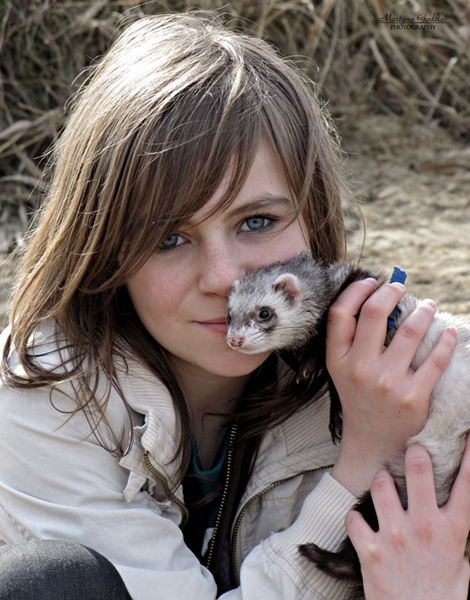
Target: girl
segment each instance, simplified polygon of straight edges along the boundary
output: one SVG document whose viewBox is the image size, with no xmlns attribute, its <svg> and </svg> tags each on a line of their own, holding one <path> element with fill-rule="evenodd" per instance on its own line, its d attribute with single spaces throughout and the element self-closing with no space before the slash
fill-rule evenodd
<svg viewBox="0 0 470 600">
<path fill-rule="evenodd" d="M 343 404 L 344 427 L 341 447 L 334 446 L 329 436 L 327 399 L 291 382 L 292 378 L 274 356 L 237 354 L 225 344 L 225 303 L 232 282 L 249 269 L 293 257 L 307 248 L 325 264 L 345 256 L 345 239 L 336 151 L 325 120 L 303 79 L 263 42 L 225 30 L 215 18 L 180 15 L 142 19 L 126 29 L 96 69 L 78 98 L 56 150 L 53 181 L 23 260 L 12 305 L 10 328 L 4 333 L 0 411 L 0 543 L 0 591 L 3 598 L 130 598 L 135 600 L 241 598 L 348 598 L 350 584 L 329 579 L 301 557 L 296 547 L 308 541 L 333 549 L 345 534 L 345 516 L 382 464 L 404 448 L 405 440 L 423 425 L 432 388 L 445 367 L 453 349 L 454 331 L 445 332 L 428 360 L 413 374 L 408 366 L 434 314 L 434 304 L 425 301 L 402 326 L 388 349 L 382 348 L 387 317 L 404 292 L 402 286 L 360 282 L 347 289 L 331 310 L 328 334 L 328 364 Z M 352 526 L 366 566 L 371 533 L 353 518 Z M 466 575 L 462 545 L 452 537 L 452 566 Z M 385 564 L 391 568 L 398 561 L 382 529 L 376 548 L 384 548 Z M 452 518 L 461 517 L 466 478 L 462 477 Z M 375 582 L 384 579 L 378 567 L 365 568 L 373 599 Z M 421 549 L 414 537 L 409 546 L 412 555 Z M 460 527 L 465 538 L 470 525 L 466 517 Z M 437 509 L 430 503 L 425 516 L 433 518 Z M 449 530 L 440 520 L 431 531 Z M 406 554 L 410 567 L 420 565 Z"/>
</svg>

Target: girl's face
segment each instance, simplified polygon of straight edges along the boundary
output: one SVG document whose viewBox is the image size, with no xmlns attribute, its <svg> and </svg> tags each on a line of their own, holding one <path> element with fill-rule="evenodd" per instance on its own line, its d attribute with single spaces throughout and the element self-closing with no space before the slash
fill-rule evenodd
<svg viewBox="0 0 470 600">
<path fill-rule="evenodd" d="M 308 248 L 308 238 L 303 220 L 295 217 L 295 206 L 280 161 L 267 145 L 261 145 L 245 183 L 235 200 L 224 210 L 206 218 L 222 199 L 225 190 L 223 185 L 200 211 L 183 226 L 166 239 L 160 248 L 127 282 L 129 293 L 140 320 L 155 340 L 169 352 L 180 377 L 188 383 L 196 378 L 243 378 L 262 364 L 269 354 L 245 355 L 232 350 L 226 343 L 226 299 L 233 282 L 249 270 L 276 262 L 290 259 Z"/>
</svg>

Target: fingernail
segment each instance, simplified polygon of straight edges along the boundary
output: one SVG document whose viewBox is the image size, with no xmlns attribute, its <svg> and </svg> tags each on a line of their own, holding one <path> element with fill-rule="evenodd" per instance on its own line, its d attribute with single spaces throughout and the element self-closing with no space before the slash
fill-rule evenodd
<svg viewBox="0 0 470 600">
<path fill-rule="evenodd" d="M 404 290 L 405 288 L 405 287 L 402 283 L 398 282 L 392 282 L 390 285 L 394 286 L 401 290 Z"/>
<path fill-rule="evenodd" d="M 431 307 L 431 308 L 435 309 L 437 306 L 435 302 L 431 299 L 425 299 L 420 301 L 420 304 L 424 304 Z"/>
<path fill-rule="evenodd" d="M 443 333 L 446 335 L 455 339 L 457 338 L 458 332 L 456 327 L 451 326 L 451 327 L 446 328 Z"/>
<path fill-rule="evenodd" d="M 367 282 L 373 285 L 377 288 L 378 287 L 378 283 L 377 279 L 376 279 L 372 277 L 368 277 L 370 278 L 366 278 L 362 281 Z"/>
</svg>

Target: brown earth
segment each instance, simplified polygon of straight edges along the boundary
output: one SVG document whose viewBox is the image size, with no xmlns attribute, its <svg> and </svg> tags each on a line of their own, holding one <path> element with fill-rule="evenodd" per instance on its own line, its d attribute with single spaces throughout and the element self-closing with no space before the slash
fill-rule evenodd
<svg viewBox="0 0 470 600">
<path fill-rule="evenodd" d="M 383 267 L 391 272 L 394 265 L 399 265 L 408 272 L 407 288 L 413 293 L 421 297 L 433 298 L 441 309 L 470 318 L 470 146 L 453 138 L 445 129 L 421 124 L 406 125 L 399 117 L 371 115 L 356 121 L 353 125 L 345 123 L 343 148 L 349 157 L 346 164 L 354 187 L 354 194 L 360 200 L 367 230 L 364 248 L 362 252 L 363 260 Z M 7 299 L 14 274 L 14 263 L 0 264 L 0 324 L 6 322 Z M 4 218 L 0 230 L 0 250 L 4 252 L 13 239 L 21 237 L 23 220 L 13 213 L 9 219 Z M 362 236 L 359 219 L 350 219 L 350 254 L 356 258 L 361 250 Z"/>
<path fill-rule="evenodd" d="M 363 259 L 392 270 L 393 265 L 400 265 L 408 274 L 407 289 L 420 297 L 433 298 L 438 304 L 439 308 L 470 319 L 470 146 L 452 138 L 446 130 L 423 125 L 405 126 L 398 118 L 373 116 L 359 122 L 343 144 L 345 150 L 352 153 L 347 164 L 356 188 L 355 195 L 360 199 L 366 223 L 366 238 Z M 356 230 L 350 238 L 350 254 L 358 254 L 361 238 Z"/>
</svg>

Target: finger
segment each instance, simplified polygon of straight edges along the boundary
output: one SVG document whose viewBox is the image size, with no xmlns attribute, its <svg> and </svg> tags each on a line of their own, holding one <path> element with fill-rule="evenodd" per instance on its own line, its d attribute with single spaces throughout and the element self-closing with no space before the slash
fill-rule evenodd
<svg viewBox="0 0 470 600">
<path fill-rule="evenodd" d="M 436 311 L 436 304 L 431 300 L 423 300 L 418 302 L 416 307 L 399 326 L 390 344 L 390 348 L 400 356 L 403 360 L 403 364 L 410 365 L 422 340 L 426 334 L 434 318 Z"/>
<path fill-rule="evenodd" d="M 452 488 L 447 506 L 447 510 L 452 511 L 456 519 L 461 522 L 462 530 L 467 534 L 470 527 L 470 435 L 467 439 L 458 475 Z"/>
<path fill-rule="evenodd" d="M 374 477 L 371 483 L 371 494 L 380 529 L 386 527 L 388 523 L 395 523 L 399 517 L 404 511 L 393 479 L 389 472 L 381 469 Z"/>
<path fill-rule="evenodd" d="M 376 545 L 376 538 L 375 533 L 365 520 L 363 516 L 358 512 L 352 509 L 346 516 L 345 521 L 345 527 L 349 537 L 359 557 L 362 558 L 366 552 L 372 554 Z"/>
<path fill-rule="evenodd" d="M 429 514 L 428 509 L 433 509 L 437 508 L 434 478 L 433 468 L 431 459 L 425 448 L 418 444 L 413 444 L 406 450 L 405 461 L 405 471 L 408 501 L 408 511 L 412 518 L 418 519 L 422 516 L 427 519 Z"/>
<path fill-rule="evenodd" d="M 357 344 L 357 350 L 364 353 L 364 358 L 369 357 L 373 352 L 382 353 L 384 349 L 384 341 L 386 336 L 387 326 L 389 316 L 406 291 L 404 287 L 401 283 L 383 284 L 374 294 L 372 294 L 366 301 L 362 307 L 357 326 L 355 337 L 355 341 Z"/>
<path fill-rule="evenodd" d="M 348 286 L 339 296 L 329 309 L 328 314 L 327 343 L 327 359 L 338 360 L 347 354 L 354 339 L 357 323 L 357 315 L 366 299 L 377 289 L 377 280 L 370 278 L 355 282 Z"/>
<path fill-rule="evenodd" d="M 431 393 L 438 381 L 449 364 L 455 349 L 457 337 L 457 331 L 455 327 L 449 327 L 444 330 L 439 337 L 434 347 L 426 358 L 416 371 L 415 382 L 417 388 L 426 393 Z"/>
</svg>

